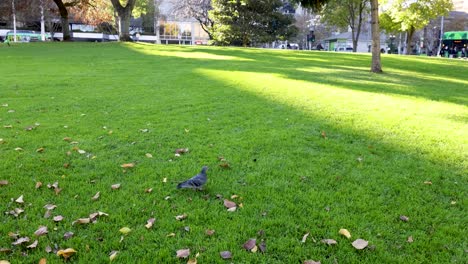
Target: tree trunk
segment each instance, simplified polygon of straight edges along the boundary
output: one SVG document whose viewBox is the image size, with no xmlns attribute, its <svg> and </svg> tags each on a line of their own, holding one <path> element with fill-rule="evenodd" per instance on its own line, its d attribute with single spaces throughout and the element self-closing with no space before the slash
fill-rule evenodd
<svg viewBox="0 0 468 264">
<path fill-rule="evenodd" d="M 379 23 L 378 4 L 378 0 L 371 0 L 371 20 L 372 42 L 372 59 L 371 72 L 378 73 L 382 73 L 381 61 L 380 46 L 380 34 Z"/>
<path fill-rule="evenodd" d="M 17 40 L 16 33 L 17 33 L 16 28 L 16 11 L 15 7 L 14 0 L 12 0 L 12 9 L 13 25 L 13 32 L 14 42 L 18 41 Z"/>
<path fill-rule="evenodd" d="M 63 35 L 63 41 L 71 41 L 71 35 L 69 27 L 68 12 L 62 0 L 53 0 L 54 2 L 57 6 L 58 7 L 61 18 L 62 31 Z"/>
<path fill-rule="evenodd" d="M 135 5 L 136 0 L 127 0 L 127 5 L 124 7 L 121 5 L 119 0 L 111 0 L 112 4 L 118 15 L 119 37 L 120 42 L 121 41 L 132 41 L 129 31 L 130 26 L 130 22 L 132 11 Z"/>
<path fill-rule="evenodd" d="M 415 32 L 415 29 L 412 25 L 409 30 L 407 32 L 407 40 L 406 47 L 407 47 L 406 51 L 406 55 L 410 55 L 412 51 L 411 46 L 412 39 Z"/>
</svg>

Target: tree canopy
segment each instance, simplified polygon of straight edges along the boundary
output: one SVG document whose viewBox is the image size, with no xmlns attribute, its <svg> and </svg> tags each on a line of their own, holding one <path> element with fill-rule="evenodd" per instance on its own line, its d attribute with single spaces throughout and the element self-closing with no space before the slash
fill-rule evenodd
<svg viewBox="0 0 468 264">
<path fill-rule="evenodd" d="M 429 24 L 430 20 L 439 16 L 446 15 L 452 9 L 453 5 L 452 0 L 420 0 L 416 1 L 410 0 L 398 0 L 388 1 L 388 0 L 383 4 L 384 11 L 381 16 L 382 28 L 390 32 L 407 32 L 407 54 L 409 54 L 411 50 L 410 49 L 412 37 L 416 30 L 424 28 L 425 26 Z"/>
<path fill-rule="evenodd" d="M 277 39 L 285 39 L 297 32 L 297 28 L 293 25 L 294 21 L 293 16 L 284 14 L 280 10 L 283 4 L 281 0 L 213 0 L 212 5 L 213 9 L 210 12 L 210 18 L 214 21 L 213 32 L 213 37 L 215 44 L 222 45 L 237 45 L 248 46 L 258 42 L 263 43 L 273 41 Z"/>
</svg>

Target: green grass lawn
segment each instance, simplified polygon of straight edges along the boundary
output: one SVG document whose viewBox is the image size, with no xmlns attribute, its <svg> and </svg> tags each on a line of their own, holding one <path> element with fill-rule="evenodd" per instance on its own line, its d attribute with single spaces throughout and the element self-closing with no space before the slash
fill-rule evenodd
<svg viewBox="0 0 468 264">
<path fill-rule="evenodd" d="M 468 220 L 466 207 L 468 190 L 468 61 L 435 58 L 382 55 L 384 75 L 369 73 L 370 55 L 298 51 L 107 43 L 35 43 L 0 47 L 0 182 L 0 249 L 0 258 L 15 263 L 37 263 L 44 257 L 48 263 L 63 263 L 64 259 L 53 253 L 58 249 L 74 248 L 77 252 L 69 259 L 71 263 L 108 263 L 111 251 L 119 251 L 112 263 L 187 263 L 175 256 L 178 249 L 190 249 L 191 260 L 198 254 L 198 263 L 300 263 L 308 259 L 325 263 L 466 263 L 468 246 L 466 237 Z M 198 173 L 203 165 L 209 166 L 209 180 L 203 191 L 176 190 L 177 183 Z M 99 211 L 107 213 L 94 223 L 80 224 L 72 222 Z M 258 252 L 247 252 L 242 245 L 251 238 L 257 239 Z M 359 238 L 369 241 L 368 248 L 356 250 L 351 243 Z M 223 203 L 224 198 L 239 204 L 236 212 L 228 212 Z M 349 240 L 337 232 L 344 227 L 353 235 Z M 231 251 L 232 260 L 222 260 L 220 251 Z M 29 242 L 14 246 L 17 237 L 30 237 Z M 48 227 L 48 233 L 39 237 L 34 234 L 42 226 Z M 188 148 L 189 152 L 177 157 L 174 151 L 179 148 Z M 46 204 L 57 205 L 46 219 Z M 335 239 L 336 245 L 323 244 L 321 239 Z M 132 229 L 126 236 L 118 231 L 124 226 Z M 145 227 L 149 218 L 156 218 L 150 229 Z M 182 222 L 175 219 L 182 213 L 188 215 Z M 59 191 L 46 187 L 58 182 Z M 133 168 L 121 168 L 126 162 L 135 164 Z M 65 232 L 74 232 L 72 238 L 64 239 Z M 259 252 L 263 240 L 267 252 Z M 65 219 L 55 222 L 53 218 L 60 215 Z M 207 235 L 205 230 L 216 230 L 212 236 Z M 120 189 L 111 189 L 112 184 L 120 184 Z M 15 202 L 22 195 L 24 203 Z M 39 243 L 28 248 L 36 239 Z M 300 241 L 309 233 L 305 243 Z M 91 199 L 99 191 L 99 198 Z"/>
</svg>

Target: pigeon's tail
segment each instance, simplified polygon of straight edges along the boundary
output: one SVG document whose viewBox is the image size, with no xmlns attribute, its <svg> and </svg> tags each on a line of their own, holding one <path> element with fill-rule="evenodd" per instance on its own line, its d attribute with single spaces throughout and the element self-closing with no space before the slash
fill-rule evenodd
<svg viewBox="0 0 468 264">
<path fill-rule="evenodd" d="M 179 183 L 177 186 L 177 189 L 183 188 L 184 187 L 184 183 L 186 182 L 181 182 L 183 183 Z"/>
</svg>

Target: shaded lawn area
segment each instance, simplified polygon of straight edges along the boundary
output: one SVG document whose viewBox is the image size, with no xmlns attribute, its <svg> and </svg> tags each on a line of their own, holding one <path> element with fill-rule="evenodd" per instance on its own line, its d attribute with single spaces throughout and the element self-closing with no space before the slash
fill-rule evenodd
<svg viewBox="0 0 468 264">
<path fill-rule="evenodd" d="M 0 247 L 13 250 L 0 256 L 12 262 L 37 262 L 44 257 L 51 263 L 64 262 L 58 257 L 45 251 L 46 247 L 73 248 L 78 252 L 69 260 L 76 263 L 107 263 L 111 251 L 120 251 L 113 262 L 186 263 L 175 257 L 177 249 L 190 248 L 192 258 L 199 252 L 198 263 L 225 263 L 218 252 L 228 250 L 233 253 L 233 263 L 299 263 L 308 259 L 329 263 L 355 263 L 462 262 L 466 257 L 467 138 L 468 64 L 464 61 L 418 57 L 383 56 L 384 75 L 369 74 L 370 55 L 354 54 L 204 47 L 157 46 L 144 44 L 90 43 L 44 43 L 0 48 L 0 55 L 7 63 L 0 67 L 0 136 L 1 180 L 8 180 L 8 184 L 0 188 L 1 210 L 6 213 L 17 208 L 25 209 L 18 217 L 4 213 L 0 230 Z M 174 189 L 177 183 L 199 172 L 203 165 L 209 165 L 208 184 L 203 192 Z M 267 252 L 249 253 L 241 247 L 250 237 L 266 243 Z M 109 213 L 93 224 L 79 225 L 71 222 L 97 211 Z M 32 242 L 14 247 L 9 232 L 30 237 Z M 243 205 L 235 212 L 228 212 L 217 195 Z M 369 241 L 369 247 L 358 252 L 351 244 L 357 237 Z M 46 204 L 57 204 L 50 218 L 44 218 Z M 49 234 L 37 237 L 33 235 L 40 226 L 48 226 Z M 55 182 L 63 189 L 58 195 L 46 186 Z M 342 228 L 348 229 L 353 237 L 349 240 L 337 233 Z M 176 148 L 189 148 L 189 152 L 177 158 L 174 154 Z M 133 230 L 122 238 L 118 230 L 127 226 Z M 144 228 L 147 220 L 153 217 L 157 220 L 151 229 Z M 329 246 L 320 242 L 327 238 L 336 240 L 338 245 Z M 66 241 L 62 235 L 69 230 L 75 234 Z M 135 163 L 135 168 L 122 169 L 123 163 Z M 37 238 L 37 249 L 25 248 Z M 187 219 L 178 222 L 174 216 L 187 214 Z M 57 214 L 65 217 L 60 223 L 52 220 Z M 24 205 L 13 201 L 24 194 Z M 122 184 L 119 190 L 110 189 L 116 182 Z M 206 229 L 216 230 L 214 235 L 206 236 Z M 311 233 L 304 244 L 300 241 L 306 233 Z M 43 182 L 43 187 L 35 189 L 36 182 Z M 399 220 L 402 215 L 409 217 L 407 222 Z M 91 199 L 98 191 L 101 196 L 96 200 Z M 218 165 L 229 163 L 229 170 Z"/>
</svg>

